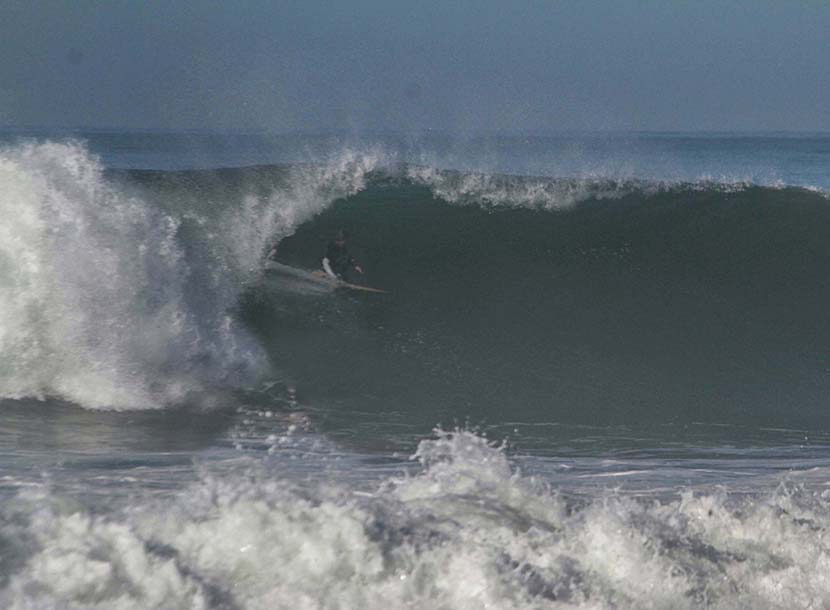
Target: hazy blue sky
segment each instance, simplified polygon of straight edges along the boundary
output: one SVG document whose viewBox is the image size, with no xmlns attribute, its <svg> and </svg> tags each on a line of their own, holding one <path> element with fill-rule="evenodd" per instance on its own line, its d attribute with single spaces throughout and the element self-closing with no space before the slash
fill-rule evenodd
<svg viewBox="0 0 830 610">
<path fill-rule="evenodd" d="M 599 129 L 672 130 L 830 130 L 830 0 L 517 0 L 457 0 L 147 1 L 70 1 L 0 0 L 0 126 L 102 126 L 164 128 L 262 128 L 275 131 L 337 128 L 406 131 L 434 128 L 456 131 Z"/>
</svg>

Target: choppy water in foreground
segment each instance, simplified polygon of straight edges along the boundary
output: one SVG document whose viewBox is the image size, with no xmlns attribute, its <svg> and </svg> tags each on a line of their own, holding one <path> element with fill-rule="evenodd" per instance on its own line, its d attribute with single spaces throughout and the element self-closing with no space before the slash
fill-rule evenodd
<svg viewBox="0 0 830 610">
<path fill-rule="evenodd" d="M 830 447 L 828 338 L 830 138 L 820 136 L 650 135 L 452 138 L 93 133 L 74 140 L 67 134 L 6 134 L 0 152 L 0 570 L 0 606 L 22 608 L 829 608 Z M 389 291 L 385 295 L 319 290 L 266 270 L 262 258 L 275 242 L 281 263 L 315 269 L 327 238 L 344 225 L 352 232 L 351 250 L 367 270 L 361 281 Z"/>
</svg>

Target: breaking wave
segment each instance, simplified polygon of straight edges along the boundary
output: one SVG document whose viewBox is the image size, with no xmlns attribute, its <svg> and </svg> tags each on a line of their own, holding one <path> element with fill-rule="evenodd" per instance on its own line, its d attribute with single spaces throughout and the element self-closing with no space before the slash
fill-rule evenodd
<svg viewBox="0 0 830 610">
<path fill-rule="evenodd" d="M 56 397 L 91 408 L 155 408 L 191 401 L 214 403 L 226 389 L 252 387 L 277 366 L 319 388 L 429 405 L 426 417 L 456 412 L 459 388 L 465 388 L 464 405 L 533 405 L 630 418 L 635 404 L 651 412 L 696 414 L 706 421 L 727 402 L 726 413 L 781 412 L 782 387 L 792 387 L 797 409 L 820 413 L 824 363 L 816 347 L 829 332 L 820 305 L 830 289 L 825 278 L 827 202 L 824 192 L 790 187 L 761 187 L 745 183 L 681 183 L 589 178 L 551 178 L 463 172 L 406 164 L 381 147 L 342 150 L 315 163 L 192 171 L 108 170 L 79 142 L 23 142 L 0 149 L 0 211 L 6 219 L 0 233 L 0 397 Z M 346 339 L 355 361 L 342 371 L 325 354 L 345 347 L 339 337 L 315 351 L 303 332 L 328 317 L 302 303 L 287 322 L 273 310 L 286 300 L 279 285 L 261 283 L 263 257 L 275 243 L 284 261 L 306 269 L 318 263 L 322 239 L 343 224 L 357 229 L 357 251 L 368 261 L 367 281 L 390 290 L 388 325 L 368 333 L 356 330 Z M 404 381 L 430 378 L 429 387 Z"/>
<path fill-rule="evenodd" d="M 262 349 L 232 314 L 240 290 L 255 272 L 265 246 L 323 208 L 331 200 L 357 191 L 373 161 L 346 153 L 330 165 L 292 168 L 282 186 L 260 195 L 241 190 L 211 210 L 198 191 L 172 193 L 173 200 L 153 200 L 149 193 L 107 175 L 99 161 L 79 143 L 28 142 L 0 150 L 0 213 L 4 218 L 0 237 L 0 397 L 58 397 L 91 408 L 155 408 L 186 400 L 192 395 L 224 387 L 238 387 L 257 378 L 268 365 Z"/>
</svg>

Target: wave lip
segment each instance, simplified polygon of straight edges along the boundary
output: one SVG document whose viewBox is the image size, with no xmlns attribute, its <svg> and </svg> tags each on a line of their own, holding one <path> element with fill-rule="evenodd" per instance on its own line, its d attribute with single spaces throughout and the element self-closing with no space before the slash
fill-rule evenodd
<svg viewBox="0 0 830 610">
<path fill-rule="evenodd" d="M 617 178 L 591 174 L 574 177 L 554 177 L 445 170 L 430 166 L 404 165 L 398 169 L 396 174 L 413 184 L 428 187 L 435 198 L 454 204 L 463 204 L 497 208 L 523 208 L 554 211 L 568 209 L 590 200 L 600 201 L 620 199 L 631 196 L 649 198 L 665 194 L 709 193 L 714 194 L 731 194 L 755 188 L 777 191 L 789 189 L 814 193 L 830 198 L 830 193 L 818 187 L 790 185 L 780 181 L 768 184 L 755 182 L 747 179 L 731 179 L 702 174 L 697 180 L 658 180 L 629 177 Z"/>
</svg>

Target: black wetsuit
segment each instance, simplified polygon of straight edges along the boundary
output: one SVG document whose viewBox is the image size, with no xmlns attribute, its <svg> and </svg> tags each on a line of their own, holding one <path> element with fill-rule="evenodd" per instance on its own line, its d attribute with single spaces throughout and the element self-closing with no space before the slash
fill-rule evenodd
<svg viewBox="0 0 830 610">
<path fill-rule="evenodd" d="M 340 246 L 333 242 L 329 242 L 327 248 L 325 257 L 328 259 L 330 268 L 338 278 L 346 280 L 349 271 L 356 263 L 344 245 Z"/>
</svg>

